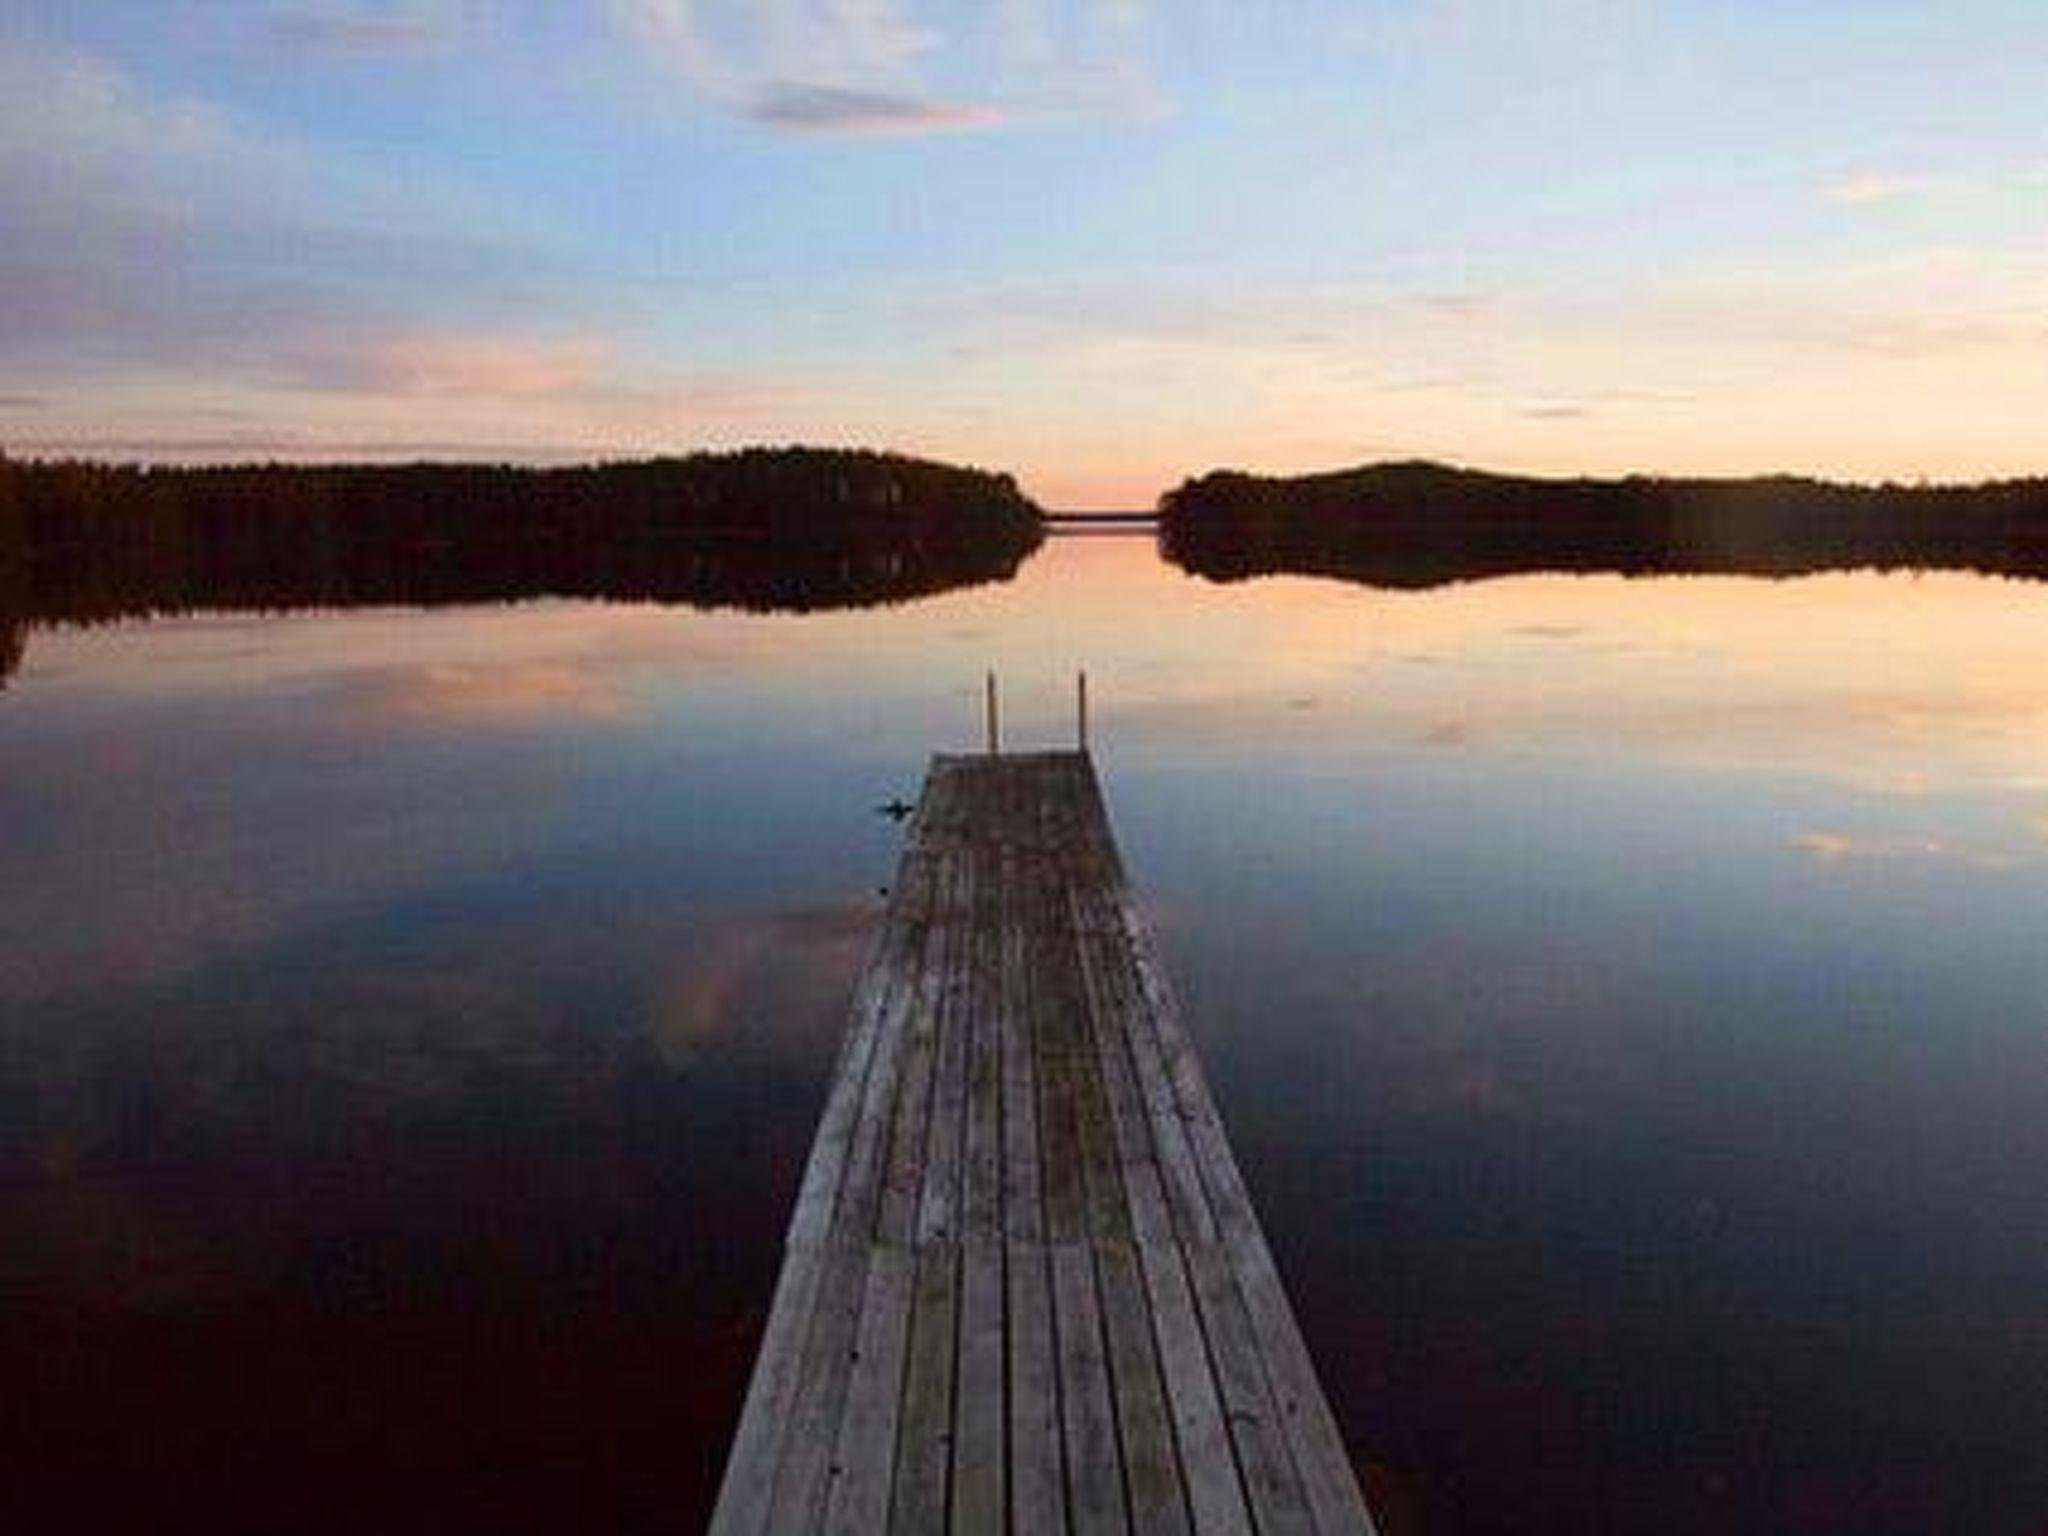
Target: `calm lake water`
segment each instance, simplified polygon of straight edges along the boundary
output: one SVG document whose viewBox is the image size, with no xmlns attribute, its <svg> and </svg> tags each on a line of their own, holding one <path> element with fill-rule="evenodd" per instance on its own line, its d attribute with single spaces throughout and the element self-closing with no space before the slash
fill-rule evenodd
<svg viewBox="0 0 2048 1536">
<path fill-rule="evenodd" d="M 1103 783 L 1310 1343 L 1389 1532 L 2044 1532 L 2048 1500 L 2048 586 L 1971 577 L 1518 578 L 1400 593 L 1297 578 L 1211 586 L 1163 566 L 1145 539 L 1055 539 L 1014 580 L 888 609 L 784 617 L 602 603 L 190 619 L 32 633 L 0 714 L 0 1526 L 49 1532 L 148 1507 L 168 1530 L 692 1529 L 713 1492 L 779 1257 L 780 1232 L 900 831 L 873 808 L 916 789 L 928 751 L 975 744 L 982 670 L 1005 674 L 1007 736 L 1021 746 L 1069 740 L 1071 672 L 1090 670 Z"/>
</svg>

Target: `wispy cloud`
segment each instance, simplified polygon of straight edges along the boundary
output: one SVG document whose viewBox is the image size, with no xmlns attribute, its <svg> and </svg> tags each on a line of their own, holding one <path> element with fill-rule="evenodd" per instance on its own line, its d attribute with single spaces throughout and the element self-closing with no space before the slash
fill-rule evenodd
<svg viewBox="0 0 2048 1536">
<path fill-rule="evenodd" d="M 613 14 L 630 35 L 651 46 L 705 97 L 746 118 L 773 128 L 808 134 L 918 134 L 982 125 L 991 118 L 987 109 L 943 99 L 925 89 L 918 63 L 936 42 L 936 34 L 915 24 L 897 0 L 804 0 L 761 8 L 725 0 L 611 0 Z"/>
<path fill-rule="evenodd" d="M 1836 266 L 1723 273 L 1673 296 L 1671 314 L 1711 330 L 1727 345 L 1756 343 L 1815 356 L 1832 351 L 1886 356 L 1905 362 L 1951 362 L 1978 365 L 1999 354 L 2031 364 L 2048 341 L 2048 246 L 1981 247 L 1946 245 L 1897 252 L 1871 261 Z"/>
<path fill-rule="evenodd" d="M 1821 188 L 1821 196 L 1829 202 L 1854 207 L 1897 202 L 1924 196 L 1938 187 L 1939 183 L 1928 177 L 1860 171 L 1828 183 Z"/>
<path fill-rule="evenodd" d="M 1087 0 L 1055 25 L 1047 18 L 1053 0 L 1025 0 L 1041 10 L 1040 30 L 1065 39 L 1065 45 L 1011 56 L 1011 65 L 1027 71 L 1021 91 L 1052 109 L 1079 112 L 1110 119 L 1149 120 L 1165 116 L 1171 103 L 1154 69 L 1151 37 L 1153 18 L 1148 0 Z"/>
<path fill-rule="evenodd" d="M 334 342 L 309 348 L 297 359 L 298 381 L 308 387 L 411 397 L 452 396 L 527 398 L 567 394 L 589 389 L 606 376 L 615 357 L 612 345 L 602 337 L 539 338 L 509 335 L 403 332 L 361 341 Z"/>
<path fill-rule="evenodd" d="M 1871 208 L 1941 199 L 2002 198 L 2015 195 L 2036 196 L 2048 181 L 2048 167 L 2037 165 L 2007 166 L 1932 172 L 1860 168 L 1821 184 L 1818 190 L 1822 200 L 1848 208 Z"/>
<path fill-rule="evenodd" d="M 574 250 L 527 216 L 430 179 L 412 183 L 381 168 L 306 147 L 214 105 L 157 91 L 101 60 L 0 40 L 0 203 L 8 231 L 0 243 L 0 373 L 11 449 L 188 458 L 400 453 L 410 444 L 498 453 L 498 445 L 531 443 L 521 458 L 651 449 L 734 437 L 797 435 L 808 377 L 800 367 L 756 368 L 670 356 L 643 338 L 642 317 L 578 286 Z"/>
<path fill-rule="evenodd" d="M 1479 54 L 1526 61 L 1531 55 L 1575 55 L 1583 65 L 1589 56 L 1603 58 L 1626 36 L 1646 22 L 1656 8 L 1646 0 L 1406 0 L 1401 5 L 1377 4 L 1348 8 L 1331 22 L 1338 40 L 1385 52 L 1419 55 L 1468 57 Z"/>
<path fill-rule="evenodd" d="M 333 153 L 316 153 L 207 102 L 153 91 L 122 71 L 85 55 L 49 53 L 0 40 L 0 200 L 9 224 L 0 248 L 0 364 L 78 376 L 98 369 L 134 378 L 139 367 L 200 370 L 225 383 L 325 335 L 391 327 L 390 312 L 426 290 L 459 319 L 532 295 L 559 262 L 519 210 L 495 208 L 441 184 L 416 182 Z M 406 231 L 401 253 L 388 232 Z"/>
<path fill-rule="evenodd" d="M 451 16 L 443 7 L 391 5 L 374 8 L 358 6 L 287 4 L 274 7 L 264 21 L 264 40 L 287 52 L 353 56 L 369 56 L 417 53 L 447 42 L 454 30 Z"/>
<path fill-rule="evenodd" d="M 792 0 L 766 7 L 735 0 L 607 0 L 621 29 L 687 79 L 700 97 L 765 127 L 806 135 L 904 136 L 984 129 L 1051 110 L 1152 116 L 1164 101 L 1147 59 L 1148 0 L 993 0 L 994 15 L 906 0 Z"/>
<path fill-rule="evenodd" d="M 875 91 L 793 82 L 772 82 L 762 87 L 745 107 L 745 115 L 768 126 L 806 133 L 894 135 L 916 134 L 990 126 L 1000 121 L 1000 114 L 992 108 Z"/>
</svg>

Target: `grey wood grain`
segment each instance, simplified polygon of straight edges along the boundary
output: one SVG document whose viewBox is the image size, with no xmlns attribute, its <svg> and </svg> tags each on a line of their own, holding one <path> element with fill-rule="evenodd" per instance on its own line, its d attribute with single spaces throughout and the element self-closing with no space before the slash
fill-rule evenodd
<svg viewBox="0 0 2048 1536">
<path fill-rule="evenodd" d="M 712 1523 L 718 1536 L 807 1531 L 1182 1533 L 1370 1533 L 1372 1523 L 1175 1000 L 1158 945 L 1126 880 L 1091 763 L 1078 753 L 935 758 L 851 1014 L 789 1225 L 789 1242 Z"/>
<path fill-rule="evenodd" d="M 1006 1246 L 1008 1377 L 1009 1528 L 1020 1536 L 1048 1536 L 1066 1529 L 1059 1410 L 1060 1401 L 1049 1255 L 1041 1243 L 1011 1240 Z"/>
<path fill-rule="evenodd" d="M 943 1244 L 918 1252 L 908 1357 L 904 1376 L 890 1530 L 919 1536 L 937 1536 L 947 1530 L 953 1439 L 952 1406 L 957 1346 L 958 1248 Z"/>
<path fill-rule="evenodd" d="M 1006 1513 L 1006 1303 L 1003 1250 L 1000 1244 L 969 1242 L 961 1247 L 961 1295 L 954 1419 L 951 1530 L 960 1536 L 1003 1530 Z"/>
<path fill-rule="evenodd" d="M 898 1422 L 903 1398 L 903 1378 L 915 1274 L 915 1257 L 908 1249 L 877 1246 L 871 1254 L 848 1391 L 831 1467 L 824 1529 L 833 1536 L 866 1536 L 886 1527 L 891 1504 Z"/>
<path fill-rule="evenodd" d="M 1120 1536 L 1128 1530 L 1116 1398 L 1098 1294 L 1094 1249 L 1086 1244 L 1069 1244 L 1049 1249 L 1054 1301 L 1059 1408 L 1066 1461 L 1067 1506 L 1072 1530 L 1085 1536 Z"/>
</svg>

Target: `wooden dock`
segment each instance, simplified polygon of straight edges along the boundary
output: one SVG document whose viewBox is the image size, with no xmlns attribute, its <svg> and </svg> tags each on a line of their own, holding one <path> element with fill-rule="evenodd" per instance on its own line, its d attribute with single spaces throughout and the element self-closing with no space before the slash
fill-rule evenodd
<svg viewBox="0 0 2048 1536">
<path fill-rule="evenodd" d="M 788 1249 L 711 1529 L 726 1536 L 763 1532 L 1371 1532 L 1371 1521 L 1155 952 L 1125 881 L 1090 761 L 1083 752 L 934 759 L 788 1229 Z"/>
</svg>

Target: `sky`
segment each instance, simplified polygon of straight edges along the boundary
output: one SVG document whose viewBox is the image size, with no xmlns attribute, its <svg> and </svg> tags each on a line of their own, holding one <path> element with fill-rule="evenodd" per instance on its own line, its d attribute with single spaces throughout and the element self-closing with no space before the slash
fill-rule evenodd
<svg viewBox="0 0 2048 1536">
<path fill-rule="evenodd" d="M 1052 507 L 1142 507 L 1187 476 L 1222 465 L 1286 472 L 1413 456 L 1540 473 L 1802 471 L 1858 478 L 1957 479 L 2048 471 L 2048 17 L 2042 0 L 240 0 L 236 0 L 9 0 L 0 10 L 0 448 L 161 459 L 433 456 L 545 461 L 783 442 L 864 444 L 1010 470 Z"/>
</svg>

